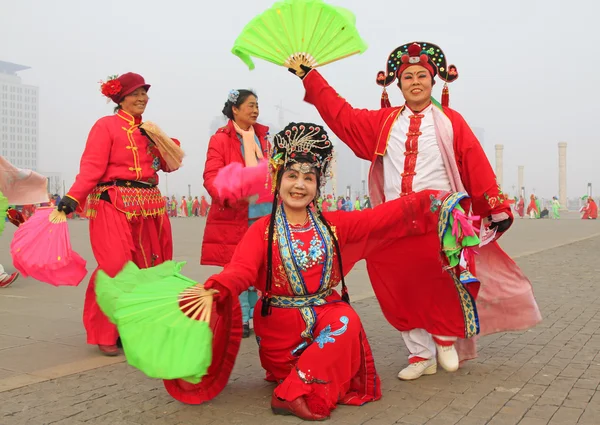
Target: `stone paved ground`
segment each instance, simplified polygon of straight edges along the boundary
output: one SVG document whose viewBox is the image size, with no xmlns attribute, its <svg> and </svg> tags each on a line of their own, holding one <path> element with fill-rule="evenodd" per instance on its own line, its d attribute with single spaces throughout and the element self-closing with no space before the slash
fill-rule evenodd
<svg viewBox="0 0 600 425">
<path fill-rule="evenodd" d="M 363 320 L 372 345 L 384 391 L 382 400 L 360 407 L 339 406 L 328 423 L 353 425 L 422 424 L 500 425 L 517 424 L 527 425 L 556 424 L 600 424 L 600 304 L 600 236 L 583 241 L 520 258 L 518 262 L 532 280 L 544 317 L 543 323 L 534 329 L 524 332 L 487 336 L 480 340 L 480 357 L 453 374 L 444 372 L 409 383 L 396 380 L 396 374 L 405 364 L 407 354 L 398 333 L 385 322 L 374 299 L 370 298 L 354 303 Z M 0 420 L 1 425 L 82 424 L 142 425 L 293 424 L 303 422 L 297 418 L 275 416 L 270 412 L 269 403 L 272 385 L 263 381 L 254 340 L 244 340 L 230 384 L 221 395 L 211 402 L 201 406 L 187 406 L 170 399 L 159 381 L 149 379 L 139 372 L 122 363 L 1 393 Z"/>
</svg>

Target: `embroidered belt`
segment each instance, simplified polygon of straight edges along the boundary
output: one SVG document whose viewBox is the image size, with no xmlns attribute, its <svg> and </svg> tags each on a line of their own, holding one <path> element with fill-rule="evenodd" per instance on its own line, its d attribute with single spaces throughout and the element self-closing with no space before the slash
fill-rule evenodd
<svg viewBox="0 0 600 425">
<path fill-rule="evenodd" d="M 299 308 L 308 307 L 316 305 L 322 305 L 326 303 L 326 297 L 332 294 L 332 288 L 327 290 L 319 293 L 303 296 L 288 296 L 272 295 L 271 300 L 271 304 L 273 307 L 286 308 Z"/>
<path fill-rule="evenodd" d="M 139 181 L 121 180 L 114 180 L 114 181 L 98 183 L 98 186 L 114 186 L 125 187 L 142 188 L 142 189 L 155 187 L 156 185 L 149 183 Z"/>
<path fill-rule="evenodd" d="M 302 296 L 285 296 L 275 295 L 271 297 L 271 306 L 279 308 L 298 308 L 306 325 L 306 327 L 301 335 L 304 340 L 299 346 L 292 350 L 291 354 L 297 357 L 307 348 L 314 338 L 312 331 L 316 323 L 316 315 L 312 307 L 318 305 L 322 305 L 327 304 L 326 297 L 333 293 L 333 289 L 329 289 L 319 293 Z"/>
<path fill-rule="evenodd" d="M 147 185 L 141 182 L 129 182 L 138 184 L 135 185 L 126 185 L 127 181 L 116 181 L 108 184 L 100 184 L 94 188 L 88 197 L 86 206 L 87 210 L 87 217 L 91 219 L 96 218 L 99 203 L 109 201 L 119 211 L 125 214 L 127 219 L 159 217 L 166 213 L 166 202 L 157 186 Z M 120 184 L 116 182 L 125 182 Z M 137 185 L 144 185 L 140 187 Z"/>
<path fill-rule="evenodd" d="M 299 311 L 306 325 L 305 329 L 301 335 L 305 340 L 294 352 L 294 354 L 302 351 L 308 345 L 308 341 L 313 341 L 313 329 L 316 323 L 316 314 L 312 307 L 327 304 L 326 297 L 332 294 L 332 289 L 327 289 L 327 290 L 319 293 L 302 296 L 283 296 L 275 295 L 271 297 L 271 306 L 281 308 L 297 308 Z"/>
</svg>

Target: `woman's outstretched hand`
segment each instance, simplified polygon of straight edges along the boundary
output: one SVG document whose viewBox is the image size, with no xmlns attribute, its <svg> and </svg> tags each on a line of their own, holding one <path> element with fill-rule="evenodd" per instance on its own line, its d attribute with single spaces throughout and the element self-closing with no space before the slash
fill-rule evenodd
<svg viewBox="0 0 600 425">
<path fill-rule="evenodd" d="M 289 71 L 300 78 L 302 80 L 312 69 L 312 68 L 302 64 L 300 65 L 301 71 L 297 70 L 293 68 L 288 68 Z"/>
</svg>

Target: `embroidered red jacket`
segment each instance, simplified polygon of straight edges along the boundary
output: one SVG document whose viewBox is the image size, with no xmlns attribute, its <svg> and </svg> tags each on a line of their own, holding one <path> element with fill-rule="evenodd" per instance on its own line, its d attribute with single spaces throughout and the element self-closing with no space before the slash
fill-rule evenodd
<svg viewBox="0 0 600 425">
<path fill-rule="evenodd" d="M 99 119 L 91 129 L 80 163 L 80 171 L 67 195 L 77 201 L 81 207 L 87 196 L 98 183 L 119 180 L 126 180 L 150 183 L 154 185 L 158 184 L 157 170 L 168 172 L 176 170 L 168 170 L 165 162 L 155 145 L 146 137 L 142 134 L 138 128 L 142 121 L 141 117 L 134 117 L 121 109 L 117 114 Z M 178 140 L 173 139 L 175 143 L 180 144 Z"/>
</svg>

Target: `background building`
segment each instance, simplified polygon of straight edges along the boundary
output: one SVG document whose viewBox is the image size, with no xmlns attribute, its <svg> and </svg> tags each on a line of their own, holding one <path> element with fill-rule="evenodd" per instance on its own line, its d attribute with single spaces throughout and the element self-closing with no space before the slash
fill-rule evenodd
<svg viewBox="0 0 600 425">
<path fill-rule="evenodd" d="M 29 69 L 29 67 L 8 62 L 0 61 L 0 154 L 16 167 L 37 170 L 38 134 L 39 121 L 38 114 L 38 105 L 39 101 L 38 88 L 34 86 L 23 84 L 17 72 Z"/>
</svg>

